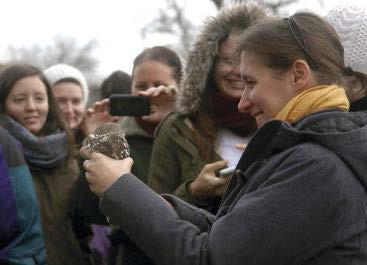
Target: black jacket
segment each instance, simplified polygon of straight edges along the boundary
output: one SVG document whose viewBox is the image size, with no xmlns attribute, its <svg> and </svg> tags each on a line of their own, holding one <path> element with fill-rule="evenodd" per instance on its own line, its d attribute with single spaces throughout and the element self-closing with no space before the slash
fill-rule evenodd
<svg viewBox="0 0 367 265">
<path fill-rule="evenodd" d="M 361 111 L 367 110 L 367 96 L 363 97 L 355 101 L 350 104 L 350 109 L 348 109 L 352 112 Z"/>
<path fill-rule="evenodd" d="M 158 264 L 250 264 L 254 265 L 349 264 L 367 264 L 367 196 L 366 192 L 367 180 L 367 113 L 360 112 L 350 113 L 329 111 L 308 116 L 295 125 L 279 121 L 271 121 L 258 130 L 248 145 L 239 163 L 236 171 L 223 198 L 220 210 L 215 217 L 170 195 L 164 196 L 174 205 L 175 211 L 169 209 L 160 198 L 130 174 L 123 176 L 117 181 L 103 194 L 101 208 L 113 223 L 119 224 L 134 241 Z"/>
</svg>

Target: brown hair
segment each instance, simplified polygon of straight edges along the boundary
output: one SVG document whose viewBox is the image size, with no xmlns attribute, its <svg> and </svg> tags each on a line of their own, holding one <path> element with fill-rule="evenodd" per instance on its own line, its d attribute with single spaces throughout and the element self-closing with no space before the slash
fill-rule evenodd
<svg viewBox="0 0 367 265">
<path fill-rule="evenodd" d="M 100 95 L 101 99 L 108 98 L 113 94 L 131 94 L 131 89 L 132 83 L 131 76 L 126 73 L 122 71 L 116 70 L 118 71 L 115 71 L 106 78 L 102 83 L 100 89 Z"/>
<path fill-rule="evenodd" d="M 173 71 L 173 76 L 178 84 L 179 84 L 182 77 L 182 67 L 181 62 L 177 54 L 173 51 L 163 46 L 157 46 L 143 50 L 135 59 L 133 65 L 133 71 L 132 71 L 134 74 L 135 67 L 144 62 L 149 60 L 154 61 L 160 62 L 170 67 Z"/>
<path fill-rule="evenodd" d="M 196 115 L 190 118 L 195 129 L 195 137 L 198 150 L 201 156 L 208 161 L 213 160 L 215 155 L 215 147 L 214 143 L 216 138 L 216 129 L 211 113 L 211 108 L 207 99 L 209 98 L 209 94 L 212 91 L 218 91 L 217 85 L 215 81 L 215 73 L 214 75 L 215 64 L 217 63 L 219 52 L 218 52 L 220 44 L 228 39 L 228 36 L 223 36 L 223 38 L 218 41 L 216 52 L 216 56 L 215 56 L 206 81 L 206 88 L 203 94 L 203 101 Z"/>
<path fill-rule="evenodd" d="M 347 95 L 351 103 L 363 97 L 367 96 L 367 74 L 355 71 L 354 71 L 351 75 L 347 77 L 346 90 Z"/>
<path fill-rule="evenodd" d="M 239 38 L 240 34 L 245 29 L 233 28 L 229 35 L 223 37 L 218 43 L 218 47 L 216 51 L 216 55 L 208 77 L 206 85 L 207 89 L 203 93 L 203 97 L 204 101 L 196 115 L 190 118 L 192 122 L 195 129 L 195 135 L 198 148 L 200 155 L 208 161 L 214 160 L 216 154 L 215 149 L 215 145 L 214 143 L 217 135 L 216 126 L 213 119 L 212 114 L 212 110 L 207 99 L 211 96 L 208 94 L 214 91 L 218 91 L 217 85 L 214 80 L 214 69 L 218 59 L 219 54 L 218 49 L 221 43 L 228 40 L 235 41 Z M 234 65 L 239 63 L 234 56 L 229 63 Z M 248 133 L 249 135 L 254 132 L 253 128 L 249 128 Z M 252 119 L 251 117 L 248 118 Z"/>
<path fill-rule="evenodd" d="M 322 18 L 310 12 L 299 12 L 287 19 L 269 19 L 253 26 L 241 36 L 237 48 L 237 54 L 245 52 L 253 52 L 260 58 L 265 65 L 281 72 L 288 70 L 292 66 L 293 62 L 300 59 L 306 61 L 314 72 L 318 84 L 332 84 L 345 85 L 344 74 L 344 49 L 337 34 L 331 26 Z"/>
<path fill-rule="evenodd" d="M 9 94 L 15 83 L 21 79 L 26 77 L 33 76 L 39 77 L 44 84 L 45 85 L 48 99 L 49 108 L 47 116 L 45 123 L 39 134 L 48 135 L 54 132 L 55 130 L 60 129 L 66 132 L 67 136 L 68 144 L 69 157 L 74 151 L 74 144 L 73 137 L 65 122 L 60 113 L 58 105 L 51 91 L 51 87 L 47 79 L 42 72 L 37 68 L 31 65 L 23 64 L 14 64 L 9 66 L 2 71 L 0 75 L 0 113 L 6 113 L 5 104 L 7 98 Z"/>
</svg>

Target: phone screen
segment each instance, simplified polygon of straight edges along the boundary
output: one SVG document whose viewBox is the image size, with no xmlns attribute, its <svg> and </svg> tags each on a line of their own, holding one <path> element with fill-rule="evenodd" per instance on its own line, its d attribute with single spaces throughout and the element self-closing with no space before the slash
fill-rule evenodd
<svg viewBox="0 0 367 265">
<path fill-rule="evenodd" d="M 120 94 L 114 94 L 110 96 L 110 106 L 109 111 L 111 115 L 116 116 L 142 116 L 149 115 L 151 111 L 150 110 L 150 101 L 149 97 L 132 95 Z"/>
</svg>

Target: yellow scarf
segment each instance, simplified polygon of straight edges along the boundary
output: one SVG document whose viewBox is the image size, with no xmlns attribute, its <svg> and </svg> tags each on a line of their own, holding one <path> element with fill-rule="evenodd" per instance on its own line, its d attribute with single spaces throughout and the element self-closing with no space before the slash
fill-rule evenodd
<svg viewBox="0 0 367 265">
<path fill-rule="evenodd" d="M 319 86 L 308 89 L 290 100 L 282 109 L 278 114 L 275 119 L 285 121 L 292 123 L 310 114 L 318 111 L 330 109 L 334 108 L 338 108 L 344 111 L 348 111 L 349 107 L 349 102 L 346 96 L 344 89 L 335 85 L 327 86 L 329 85 L 322 85 L 324 86 Z"/>
</svg>

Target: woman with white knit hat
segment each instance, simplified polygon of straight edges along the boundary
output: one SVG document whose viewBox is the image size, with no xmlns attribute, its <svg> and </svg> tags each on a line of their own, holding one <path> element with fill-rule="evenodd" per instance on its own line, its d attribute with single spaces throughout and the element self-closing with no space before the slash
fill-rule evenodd
<svg viewBox="0 0 367 265">
<path fill-rule="evenodd" d="M 45 70 L 44 73 L 51 85 L 53 94 L 69 127 L 73 130 L 76 147 L 77 151 L 81 146 L 83 141 L 87 135 L 102 123 L 109 120 L 100 120 L 101 117 L 93 117 L 89 115 L 85 115 L 89 92 L 87 82 L 83 74 L 79 70 L 72 66 L 65 64 L 56 64 Z M 86 236 L 81 233 L 78 237 L 83 249 L 88 248 L 92 251 L 94 256 L 108 256 L 110 245 L 107 236 L 109 232 L 109 228 L 103 225 L 97 225 L 93 224 L 89 227 L 79 212 L 78 203 L 82 200 L 89 200 L 90 198 L 82 191 L 78 188 L 86 181 L 82 178 L 79 178 L 74 188 L 72 212 L 74 229 L 79 230 L 87 230 Z M 94 235 L 90 241 L 85 239 L 91 233 Z M 78 161 L 81 166 L 81 158 L 78 156 Z M 88 242 L 88 246 L 84 245 Z"/>
<path fill-rule="evenodd" d="M 338 6 L 328 12 L 325 18 L 334 28 L 337 32 L 341 40 L 341 42 L 344 48 L 344 53 L 346 69 L 348 77 L 347 78 L 347 95 L 351 103 L 350 107 L 350 111 L 356 111 L 367 110 L 367 10 L 361 7 L 345 5 L 343 6 Z"/>
<path fill-rule="evenodd" d="M 88 100 L 89 91 L 88 86 L 86 80 L 81 72 L 77 69 L 69 65 L 63 64 L 58 64 L 52 66 L 44 71 L 44 73 L 51 84 L 53 93 L 62 111 L 63 115 L 70 127 L 70 128 L 75 129 L 81 124 Z"/>
</svg>

